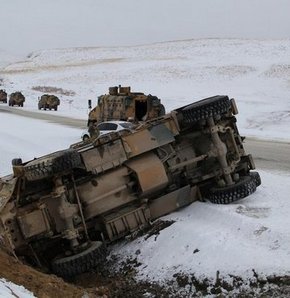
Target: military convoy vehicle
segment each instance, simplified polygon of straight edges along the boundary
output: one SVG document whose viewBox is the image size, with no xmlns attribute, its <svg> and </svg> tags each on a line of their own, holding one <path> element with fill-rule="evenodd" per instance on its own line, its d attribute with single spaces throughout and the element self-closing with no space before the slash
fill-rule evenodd
<svg viewBox="0 0 290 298">
<path fill-rule="evenodd" d="M 7 92 L 5 90 L 1 89 L 0 92 L 0 101 L 4 102 L 2 103 L 7 103 Z"/>
<path fill-rule="evenodd" d="M 131 92 L 131 87 L 114 86 L 109 88 L 109 94 L 102 95 L 98 97 L 98 102 L 97 106 L 92 109 L 89 114 L 88 123 L 88 128 L 96 122 L 98 123 L 106 121 L 117 120 L 124 121 L 128 121 L 128 120 L 136 122 L 141 121 L 146 121 L 161 116 L 165 114 L 165 109 L 158 97 L 138 92 Z"/>
<path fill-rule="evenodd" d="M 50 269 L 59 276 L 70 277 L 97 267 L 106 257 L 106 246 L 117 240 L 149 226 L 155 219 L 198 200 L 219 204 L 228 204 L 244 198 L 252 194 L 261 183 L 259 172 L 252 171 L 255 167 L 252 157 L 244 152 L 243 142 L 244 138 L 240 136 L 236 123 L 237 108 L 234 100 L 224 96 L 215 96 L 178 108 L 163 116 L 145 122 L 132 132 L 122 131 L 104 135 L 92 141 L 75 143 L 69 148 L 24 163 L 20 158 L 12 160 L 13 174 L 1 178 L 0 187 L 0 234 L 9 247 L 19 256 L 23 256 L 32 264 Z"/>
<path fill-rule="evenodd" d="M 13 106 L 16 105 L 20 107 L 23 107 L 25 100 L 25 99 L 24 95 L 20 92 L 13 92 L 15 93 L 11 93 L 9 99 L 9 106 Z"/>
<path fill-rule="evenodd" d="M 45 109 L 53 110 L 57 111 L 58 107 L 58 106 L 60 103 L 60 101 L 58 97 L 54 95 L 47 94 L 43 94 L 39 99 L 38 104 L 38 109 L 40 110 L 42 109 L 47 110 Z"/>
</svg>

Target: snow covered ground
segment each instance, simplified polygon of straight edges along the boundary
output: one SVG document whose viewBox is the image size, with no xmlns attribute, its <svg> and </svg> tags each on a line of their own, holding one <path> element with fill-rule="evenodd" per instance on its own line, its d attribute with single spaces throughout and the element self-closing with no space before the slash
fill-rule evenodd
<svg viewBox="0 0 290 298">
<path fill-rule="evenodd" d="M 76 129 L 32 119 L 8 114 L 10 113 L 0 113 L 2 125 L 0 125 L 0 134 L 1 138 L 0 153 L 0 177 L 8 174 L 12 172 L 11 161 L 14 158 L 22 158 L 23 161 L 27 161 L 32 159 L 52 152 L 58 150 L 66 149 L 73 143 L 80 141 L 81 129 Z"/>
<path fill-rule="evenodd" d="M 240 112 L 238 116 L 238 126 L 243 135 L 262 138 L 290 140 L 290 40 L 265 41 L 235 40 L 215 40 L 195 40 L 156 44 L 136 47 L 84 48 L 35 52 L 20 62 L 10 64 L 0 70 L 0 83 L 9 93 L 21 89 L 27 98 L 24 109 L 37 111 L 37 97 L 43 93 L 32 89 L 45 86 L 63 89 L 60 91 L 61 105 L 59 111 L 39 111 L 43 113 L 55 113 L 82 119 L 87 118 L 87 99 L 96 99 L 98 95 L 105 93 L 108 87 L 119 84 L 132 86 L 133 91 L 140 91 L 160 96 L 168 111 L 202 98 L 218 94 L 227 94 L 236 99 Z M 175 220 L 173 224 L 160 232 L 157 237 L 153 236 L 145 240 L 144 236 L 132 242 L 117 244 L 112 253 L 121 256 L 122 260 L 136 258 L 142 265 L 136 268 L 139 278 L 164 282 L 172 279 L 174 274 L 181 272 L 199 277 L 214 278 L 218 269 L 224 277 L 232 274 L 247 277 L 253 276 L 252 268 L 262 274 L 290 274 L 290 233 L 289 220 L 290 206 L 288 185 L 290 181 L 290 172 L 271 172 L 261 170 L 262 184 L 253 195 L 235 204 L 221 206 L 199 202 L 165 217 L 164 220 Z M 66 148 L 72 143 L 79 141 L 81 130 L 11 115 L 2 111 L 0 131 L 0 176 L 11 172 L 11 159 L 18 156 L 26 160 L 57 150 Z"/>
<path fill-rule="evenodd" d="M 6 280 L 2 278 L 0 278 L 0 297 L 7 298 L 13 298 L 17 297 L 24 298 L 31 298 L 35 297 L 34 295 L 23 287 L 15 284 Z"/>
<path fill-rule="evenodd" d="M 175 221 L 172 225 L 161 231 L 160 235 L 145 236 L 134 241 L 117 245 L 117 251 L 122 257 L 122 261 L 128 256 L 133 259 L 137 257 L 137 262 L 142 264 L 137 268 L 138 274 L 141 279 L 149 278 L 158 281 L 171 280 L 176 273 L 194 274 L 196 278 L 215 277 L 218 270 L 221 276 L 228 277 L 232 275 L 247 277 L 253 277 L 253 269 L 260 274 L 270 275 L 275 274 L 279 275 L 290 274 L 290 228 L 288 224 L 290 207 L 289 190 L 290 173 L 271 173 L 264 171 L 260 171 L 263 183 L 254 194 L 234 204 L 226 205 L 216 205 L 205 202 L 195 202 L 190 206 L 162 218 L 164 220 L 171 220 Z"/>
</svg>

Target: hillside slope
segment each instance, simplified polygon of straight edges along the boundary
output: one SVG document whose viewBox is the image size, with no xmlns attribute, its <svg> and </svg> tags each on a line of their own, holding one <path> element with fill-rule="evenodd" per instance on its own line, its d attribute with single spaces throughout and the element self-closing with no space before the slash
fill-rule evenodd
<svg viewBox="0 0 290 298">
<path fill-rule="evenodd" d="M 131 85 L 133 91 L 139 91 L 159 96 L 168 111 L 178 107 L 206 97 L 218 94 L 225 94 L 236 98 L 241 114 L 239 124 L 242 133 L 248 136 L 255 136 L 266 138 L 289 139 L 289 134 L 286 128 L 290 125 L 289 102 L 290 80 L 290 40 L 249 40 L 227 39 L 201 39 L 159 43 L 140 46 L 122 47 L 78 48 L 48 50 L 38 51 L 30 54 L 25 60 L 10 64 L 0 70 L 0 76 L 3 80 L 3 84 L 8 92 L 19 90 L 23 91 L 27 98 L 25 109 L 37 110 L 37 98 L 46 91 L 60 95 L 61 103 L 58 113 L 82 119 L 87 119 L 87 100 L 91 99 L 96 103 L 97 96 L 107 92 L 109 86 L 122 85 Z"/>
</svg>

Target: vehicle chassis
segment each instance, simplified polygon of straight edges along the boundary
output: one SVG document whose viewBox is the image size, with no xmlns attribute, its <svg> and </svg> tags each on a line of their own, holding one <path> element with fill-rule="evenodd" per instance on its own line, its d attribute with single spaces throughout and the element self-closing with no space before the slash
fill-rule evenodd
<svg viewBox="0 0 290 298">
<path fill-rule="evenodd" d="M 109 134 L 89 142 L 82 142 L 74 144 L 68 149 L 50 154 L 24 163 L 19 159 L 13 159 L 13 174 L 2 178 L 0 185 L 0 231 L 9 247 L 19 256 L 25 256 L 32 264 L 48 268 L 60 276 L 69 277 L 89 270 L 95 267 L 105 259 L 107 245 L 127 235 L 148 226 L 154 220 L 198 200 L 221 204 L 227 204 L 243 198 L 254 192 L 261 182 L 259 173 L 250 171 L 256 168 L 251 155 L 246 155 L 243 146 L 243 138 L 239 134 L 236 124 L 237 107 L 234 100 L 224 96 L 214 96 L 174 110 L 170 113 L 142 124 L 133 132 L 122 132 Z"/>
</svg>

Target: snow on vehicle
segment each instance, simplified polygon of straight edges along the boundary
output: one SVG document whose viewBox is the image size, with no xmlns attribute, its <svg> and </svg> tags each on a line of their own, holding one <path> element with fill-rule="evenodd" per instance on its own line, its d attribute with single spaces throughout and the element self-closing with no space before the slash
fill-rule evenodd
<svg viewBox="0 0 290 298">
<path fill-rule="evenodd" d="M 58 275 L 65 277 L 70 277 L 97 267 L 106 258 L 106 246 L 113 242 L 148 226 L 156 219 L 198 200 L 207 201 L 218 204 L 228 204 L 244 198 L 252 194 L 261 183 L 259 172 L 252 171 L 255 167 L 252 157 L 244 152 L 243 142 L 236 125 L 237 108 L 234 100 L 224 96 L 214 96 L 177 109 L 168 114 L 146 122 L 133 131 L 122 131 L 106 134 L 90 142 L 81 142 L 74 144 L 68 149 L 60 151 L 23 163 L 21 159 L 13 159 L 13 174 L 2 178 L 0 185 L 0 231 L 5 241 L 18 256 L 23 256 L 31 263 L 48 268 Z"/>
</svg>

